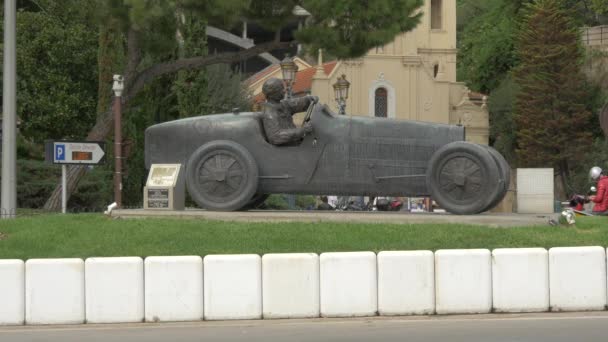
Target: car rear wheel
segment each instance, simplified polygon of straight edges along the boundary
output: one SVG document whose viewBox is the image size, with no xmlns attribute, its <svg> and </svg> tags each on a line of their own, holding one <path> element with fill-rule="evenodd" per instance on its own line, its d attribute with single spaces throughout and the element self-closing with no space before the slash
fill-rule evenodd
<svg viewBox="0 0 608 342">
<path fill-rule="evenodd" d="M 436 151 L 429 162 L 426 177 L 426 184 L 433 198 L 441 207 L 454 214 L 462 215 L 479 213 L 486 209 L 496 199 L 502 188 L 500 182 L 500 176 L 498 167 L 491 154 L 484 148 L 479 145 L 467 142 L 460 141 L 448 144 Z"/>
<path fill-rule="evenodd" d="M 510 177 L 511 171 L 510 166 L 506 160 L 498 151 L 491 147 L 483 145 L 482 146 L 488 150 L 497 164 L 499 169 L 499 173 L 501 178 L 500 181 L 502 185 L 502 189 L 497 196 L 484 211 L 487 211 L 492 209 L 502 201 L 506 195 L 510 186 Z"/>
<path fill-rule="evenodd" d="M 254 158 L 243 146 L 232 141 L 220 141 L 210 142 L 202 146 L 193 153 L 187 164 L 186 179 L 188 191 L 195 202 L 201 207 L 209 210 L 222 211 L 230 211 L 239 210 L 249 203 L 256 192 L 258 183 L 258 168 Z"/>
</svg>

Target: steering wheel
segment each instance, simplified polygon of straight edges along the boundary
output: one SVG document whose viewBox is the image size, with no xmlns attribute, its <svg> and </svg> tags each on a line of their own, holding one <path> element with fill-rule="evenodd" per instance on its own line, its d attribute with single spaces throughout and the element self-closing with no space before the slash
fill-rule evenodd
<svg viewBox="0 0 608 342">
<path fill-rule="evenodd" d="M 307 110 L 306 115 L 302 123 L 303 126 L 305 124 L 303 123 L 309 122 L 311 119 L 311 115 L 312 117 L 313 110 L 315 106 L 315 102 L 311 102 Z"/>
</svg>

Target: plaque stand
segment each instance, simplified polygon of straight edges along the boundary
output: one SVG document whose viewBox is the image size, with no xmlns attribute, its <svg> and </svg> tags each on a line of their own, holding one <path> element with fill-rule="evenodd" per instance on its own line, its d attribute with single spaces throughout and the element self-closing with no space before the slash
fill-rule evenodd
<svg viewBox="0 0 608 342">
<path fill-rule="evenodd" d="M 180 164 L 152 164 L 150 170 L 144 191 L 144 209 L 155 210 L 184 210 L 185 204 L 185 188 L 184 171 Z"/>
</svg>

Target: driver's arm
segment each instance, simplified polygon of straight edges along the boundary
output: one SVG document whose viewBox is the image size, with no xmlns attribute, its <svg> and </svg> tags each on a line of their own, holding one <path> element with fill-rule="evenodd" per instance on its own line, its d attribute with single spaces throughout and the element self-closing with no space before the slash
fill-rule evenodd
<svg viewBox="0 0 608 342">
<path fill-rule="evenodd" d="M 283 129 L 280 126 L 277 120 L 276 120 L 270 116 L 263 116 L 263 119 L 262 119 L 265 132 L 269 142 L 274 145 L 281 145 L 295 141 L 300 139 L 304 136 L 306 132 L 303 128 Z"/>
<path fill-rule="evenodd" d="M 288 99 L 283 101 L 289 108 L 292 115 L 302 112 L 306 111 L 312 102 L 318 102 L 318 97 L 309 95 L 297 98 Z"/>
</svg>

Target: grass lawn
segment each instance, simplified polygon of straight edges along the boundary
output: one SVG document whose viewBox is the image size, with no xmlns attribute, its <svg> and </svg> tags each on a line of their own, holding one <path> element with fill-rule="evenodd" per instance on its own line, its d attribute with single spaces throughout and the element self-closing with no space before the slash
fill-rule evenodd
<svg viewBox="0 0 608 342">
<path fill-rule="evenodd" d="M 245 253 L 263 254 L 268 253 L 348 251 L 416 250 L 518 247 L 590 246 L 608 246 L 608 218 L 578 218 L 576 227 L 528 227 L 501 229 L 460 225 L 420 224 L 410 225 L 331 223 L 239 223 L 196 220 L 160 219 L 112 219 L 99 214 L 71 214 L 67 215 L 33 215 L 10 220 L 0 220 L 0 259 L 15 258 L 23 259 L 38 258 L 112 256 L 193 255 Z"/>
</svg>

